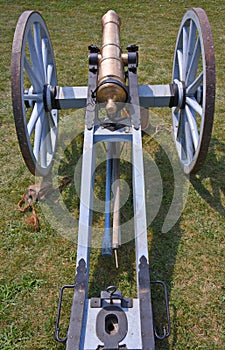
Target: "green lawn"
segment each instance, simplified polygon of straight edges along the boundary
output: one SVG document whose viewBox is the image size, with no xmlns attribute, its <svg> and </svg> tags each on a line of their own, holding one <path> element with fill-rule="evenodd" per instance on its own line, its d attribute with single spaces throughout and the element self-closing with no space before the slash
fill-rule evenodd
<svg viewBox="0 0 225 350">
<path fill-rule="evenodd" d="M 76 245 L 74 240 L 62 236 L 37 204 L 41 228 L 38 233 L 27 227 L 22 214 L 17 211 L 16 206 L 26 189 L 35 179 L 25 167 L 19 148 L 15 131 L 11 103 L 10 78 L 10 61 L 12 41 L 17 19 L 24 10 L 31 9 L 40 11 L 46 21 L 51 37 L 56 59 L 59 86 L 72 86 L 87 85 L 88 60 L 88 44 L 101 44 L 101 17 L 109 9 L 114 9 L 121 16 L 121 43 L 124 50 L 129 43 L 139 44 L 139 84 L 166 84 L 171 82 L 173 55 L 178 29 L 183 15 L 188 7 L 201 7 L 205 9 L 211 24 L 215 47 L 217 80 L 216 89 L 216 105 L 213 131 L 207 159 L 199 173 L 190 179 L 187 202 L 180 218 L 168 232 L 163 233 L 162 228 L 173 197 L 173 180 L 168 159 L 155 141 L 146 135 L 143 140 L 145 153 L 151 154 L 160 171 L 163 187 L 162 203 L 156 216 L 149 226 L 149 249 L 151 278 L 166 281 L 169 293 L 172 332 L 169 339 L 157 343 L 157 349 L 214 349 L 223 350 L 225 342 L 225 287 L 224 278 L 225 184 L 225 63 L 224 55 L 225 43 L 225 4 L 223 0 L 213 1 L 202 0 L 196 1 L 127 1 L 88 1 L 84 0 L 70 1 L 8 1 L 0 0 L 0 141 L 0 183 L 1 284 L 0 349 L 7 350 L 65 349 L 64 345 L 57 344 L 53 338 L 59 288 L 64 284 L 73 283 L 76 258 Z M 135 296 L 136 287 L 135 264 L 133 241 L 122 246 L 119 256 L 120 269 L 116 271 L 113 261 L 103 259 L 99 249 L 91 249 L 90 296 L 98 296 L 101 290 L 113 283 L 127 296 Z M 59 167 L 61 175 L 73 176 L 74 167 L 82 152 L 82 139 L 80 135 L 65 151 Z M 72 184 L 66 190 L 63 198 L 73 217 L 78 218 L 78 198 Z M 171 122 L 171 110 L 167 109 L 152 111 L 152 117 L 156 115 L 163 121 L 162 130 L 168 139 Z M 73 295 L 67 294 L 64 305 L 62 333 L 66 330 Z M 74 111 L 62 111 L 60 115 L 61 133 L 71 127 L 69 119 L 74 115 Z M 97 172 L 96 186 L 97 195 L 102 199 L 103 172 L 101 166 Z M 130 168 L 123 165 L 123 180 L 130 182 Z M 122 215 L 124 220 L 132 214 L 129 200 Z M 97 228 L 102 222 L 102 218 L 96 216 L 94 224 Z M 146 179 L 151 176 L 147 171 Z"/>
</svg>

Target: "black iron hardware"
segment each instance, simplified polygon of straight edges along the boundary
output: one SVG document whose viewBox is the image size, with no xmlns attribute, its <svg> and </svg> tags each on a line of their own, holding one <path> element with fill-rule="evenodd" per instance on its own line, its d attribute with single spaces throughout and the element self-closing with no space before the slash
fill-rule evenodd
<svg viewBox="0 0 225 350">
<path fill-rule="evenodd" d="M 165 303 L 166 310 L 167 326 L 167 330 L 165 325 L 164 327 L 163 325 L 163 334 L 161 335 L 160 336 L 156 330 L 156 327 L 154 327 L 154 333 L 156 338 L 160 340 L 162 340 L 168 337 L 169 337 L 171 328 L 170 320 L 169 305 L 168 294 L 166 285 L 163 281 L 157 280 L 153 281 L 150 282 L 153 284 L 159 284 L 163 287 L 164 291 Z"/>
<path fill-rule="evenodd" d="M 91 308 L 99 308 L 103 307 L 103 302 L 109 300 L 109 304 L 114 304 L 114 301 L 120 301 L 122 309 L 123 308 L 132 308 L 133 306 L 133 299 L 131 298 L 124 298 L 122 295 L 121 291 L 117 290 L 115 286 L 109 286 L 106 290 L 101 292 L 101 294 L 100 298 L 91 298 L 91 300 L 90 304 Z"/>
<path fill-rule="evenodd" d="M 60 290 L 58 305 L 57 315 L 56 319 L 56 323 L 54 336 L 55 340 L 61 343 L 65 343 L 67 340 L 67 336 L 66 336 L 63 338 L 62 339 L 59 335 L 60 331 L 60 322 L 61 308 L 63 296 L 63 293 L 65 289 L 74 289 L 75 285 L 64 285 Z"/>
</svg>

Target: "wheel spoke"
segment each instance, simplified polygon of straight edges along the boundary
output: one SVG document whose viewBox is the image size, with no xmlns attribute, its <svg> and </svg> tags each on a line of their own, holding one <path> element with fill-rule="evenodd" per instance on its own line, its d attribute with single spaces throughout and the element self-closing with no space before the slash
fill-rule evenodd
<svg viewBox="0 0 225 350">
<path fill-rule="evenodd" d="M 178 136 L 178 128 L 180 116 L 181 110 L 177 111 L 176 112 L 176 108 L 173 108 L 172 117 L 173 115 L 173 127 L 174 137 L 178 153 L 179 158 L 181 158 L 181 146 Z"/>
<path fill-rule="evenodd" d="M 50 113 L 49 117 L 50 127 L 51 138 L 52 148 L 55 149 L 55 146 L 57 138 L 57 132 L 58 116 L 58 111 L 56 110 L 52 110 Z"/>
<path fill-rule="evenodd" d="M 50 84 L 51 85 L 52 76 L 53 72 L 53 64 L 48 64 L 47 69 L 47 84 Z"/>
<path fill-rule="evenodd" d="M 51 144 L 52 148 L 52 154 L 55 148 L 57 137 L 57 129 L 55 128 L 51 128 L 50 131 Z"/>
<path fill-rule="evenodd" d="M 47 135 L 46 134 L 46 139 L 47 151 L 50 156 L 54 155 L 53 154 L 53 147 L 54 149 L 53 145 L 52 141 L 53 141 L 51 137 L 51 129 L 49 129 L 49 131 Z"/>
<path fill-rule="evenodd" d="M 198 67 L 201 52 L 201 48 L 200 39 L 199 36 L 196 42 L 192 58 L 188 71 L 186 79 L 186 86 L 188 87 L 195 79 Z"/>
<path fill-rule="evenodd" d="M 30 80 L 31 84 L 34 88 L 35 92 L 37 92 L 41 89 L 42 85 L 42 83 L 39 78 L 35 73 L 28 60 L 26 56 L 24 56 L 24 67 Z"/>
<path fill-rule="evenodd" d="M 49 123 L 51 128 L 57 128 L 58 118 L 58 114 L 56 113 L 58 113 L 56 109 L 52 110 L 51 111 L 49 114 Z"/>
<path fill-rule="evenodd" d="M 41 143 L 42 128 L 44 116 L 45 112 L 43 110 L 42 112 L 36 123 L 35 128 L 34 145 L 33 152 L 35 157 L 38 162 L 39 159 L 39 155 Z"/>
<path fill-rule="evenodd" d="M 183 28 L 183 67 L 182 76 L 182 80 L 184 80 L 184 78 L 186 75 L 186 71 L 188 55 L 188 29 L 185 25 Z"/>
<path fill-rule="evenodd" d="M 203 111 L 201 106 L 196 100 L 194 97 L 190 98 L 191 97 L 186 97 L 186 103 L 193 108 L 195 112 L 197 112 L 200 116 L 201 118 L 202 116 Z"/>
<path fill-rule="evenodd" d="M 192 161 L 194 152 L 193 147 L 192 136 L 190 126 L 188 122 L 187 116 L 185 111 L 184 116 L 184 138 L 183 136 L 184 141 L 183 143 L 184 149 L 184 153 L 186 156 L 186 161 L 190 162 Z M 185 156 L 184 157 L 185 159 Z"/>
<path fill-rule="evenodd" d="M 193 95 L 197 90 L 199 86 L 203 83 L 203 70 L 193 82 L 192 84 L 187 87 L 186 92 L 187 96 L 189 95 Z"/>
<path fill-rule="evenodd" d="M 177 132 L 176 136 L 177 136 L 176 138 L 179 142 L 182 138 L 183 128 L 183 110 L 179 110 L 178 115 L 177 122 L 178 120 L 177 127 Z"/>
<path fill-rule="evenodd" d="M 179 80 L 183 80 L 183 54 L 181 50 L 179 49 L 178 48 L 177 53 L 178 64 L 179 70 Z"/>
<path fill-rule="evenodd" d="M 53 155 L 55 142 L 56 138 L 55 133 L 52 133 L 52 129 L 50 127 L 49 122 L 49 118 L 48 113 L 45 113 L 44 116 L 42 123 L 41 137 L 40 144 L 40 162 L 42 167 L 47 167 L 51 161 Z"/>
<path fill-rule="evenodd" d="M 34 42 L 36 50 L 39 63 L 41 72 L 43 78 L 43 80 L 45 76 L 44 74 L 43 59 L 42 55 L 41 40 L 41 35 L 40 24 L 38 23 L 34 23 L 34 27 L 33 25 L 34 31 Z"/>
<path fill-rule="evenodd" d="M 199 136 L 198 129 L 194 113 L 193 113 L 188 105 L 186 105 L 185 108 L 186 113 L 188 122 L 189 124 L 192 137 L 194 148 L 196 151 L 199 143 Z"/>
<path fill-rule="evenodd" d="M 49 155 L 52 156 L 53 156 L 54 151 L 55 147 L 56 138 L 55 131 L 54 129 L 50 128 L 47 136 L 47 150 Z"/>
<path fill-rule="evenodd" d="M 47 81 L 47 74 L 48 58 L 48 42 L 47 38 L 42 38 L 42 50 L 43 64 L 45 77 L 45 81 Z"/>
<path fill-rule="evenodd" d="M 42 125 L 41 141 L 40 150 L 40 158 L 41 166 L 46 167 L 47 165 L 47 149 L 49 145 L 48 144 L 49 138 L 48 140 L 49 130 L 49 124 L 47 118 L 47 113 L 45 113 Z"/>
<path fill-rule="evenodd" d="M 28 33 L 28 44 L 30 56 L 32 64 L 32 67 L 36 75 L 41 76 L 42 81 L 44 79 L 43 74 L 43 70 L 41 69 L 40 62 L 37 55 L 37 51 L 35 47 L 33 36 L 31 29 L 30 29 Z"/>
<path fill-rule="evenodd" d="M 52 134 L 51 133 L 52 128 L 51 127 L 49 122 L 50 118 L 50 116 L 51 112 L 50 112 L 46 114 L 46 123 L 47 131 L 45 140 L 46 144 L 47 151 L 51 156 L 53 152 L 53 145 L 55 145 L 51 142 L 53 141 L 51 137 Z"/>
<path fill-rule="evenodd" d="M 186 68 L 186 72 L 188 71 L 190 64 L 194 49 L 195 45 L 196 37 L 196 28 L 195 24 L 191 19 L 190 22 L 189 34 L 188 43 L 188 47 L 187 52 L 188 50 L 187 59 Z"/>
<path fill-rule="evenodd" d="M 177 144 L 179 145 L 178 152 L 180 159 L 185 160 L 186 158 L 185 138 L 184 131 L 184 126 L 185 128 L 184 121 L 184 111 L 183 109 L 179 111 L 178 127 L 177 134 Z"/>
<path fill-rule="evenodd" d="M 27 128 L 29 136 L 30 137 L 33 131 L 37 121 L 44 109 L 43 103 L 35 103 L 30 119 L 27 125 Z"/>
<path fill-rule="evenodd" d="M 175 139 L 176 141 L 178 154 L 180 159 L 186 163 L 187 159 L 192 159 L 193 152 L 193 148 L 192 137 L 190 128 L 187 117 L 186 112 L 183 108 L 182 110 L 179 110 L 178 115 L 178 121 L 177 134 L 175 135 Z"/>
</svg>

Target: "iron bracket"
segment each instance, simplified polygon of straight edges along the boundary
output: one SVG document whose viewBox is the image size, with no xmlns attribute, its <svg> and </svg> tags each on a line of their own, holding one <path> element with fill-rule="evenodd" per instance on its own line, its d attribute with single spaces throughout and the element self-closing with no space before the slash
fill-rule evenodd
<svg viewBox="0 0 225 350">
<path fill-rule="evenodd" d="M 93 91 L 95 91 L 97 86 L 98 61 L 98 57 L 99 49 L 96 45 L 91 45 L 88 47 L 90 52 L 89 55 L 89 64 L 88 83 L 87 102 L 86 109 L 86 113 L 85 120 L 88 130 L 92 129 L 94 125 L 94 123 L 96 115 L 96 104 L 94 99 L 93 98 Z"/>
<path fill-rule="evenodd" d="M 121 307 L 124 308 L 132 308 L 133 306 L 133 299 L 131 298 L 124 298 L 122 295 L 121 291 L 117 290 L 115 286 L 110 286 L 105 290 L 107 291 L 102 291 L 101 294 L 100 298 L 91 298 L 90 303 L 90 307 L 93 308 L 99 308 L 103 307 L 104 302 L 108 300 L 109 300 L 109 304 L 113 305 L 115 301 L 120 301 Z"/>
<path fill-rule="evenodd" d="M 171 326 L 170 321 L 169 304 L 167 288 L 165 282 L 158 280 L 157 280 L 149 282 L 152 284 L 159 284 L 163 287 L 164 291 L 165 303 L 166 310 L 167 326 L 167 331 L 165 326 L 163 326 L 163 335 L 159 335 L 157 331 L 156 332 L 156 327 L 154 327 L 154 331 L 155 337 L 159 340 L 163 340 L 168 337 L 170 336 Z"/>
<path fill-rule="evenodd" d="M 135 129 L 138 130 L 141 124 L 140 111 L 140 104 L 138 90 L 137 65 L 138 67 L 138 46 L 134 45 L 129 45 L 127 46 L 128 54 L 128 73 L 127 71 L 129 86 L 129 96 L 130 100 L 129 101 L 131 110 L 130 111 L 132 123 Z"/>
<path fill-rule="evenodd" d="M 59 335 L 60 331 L 60 320 L 61 310 L 63 295 L 64 290 L 67 289 L 74 289 L 75 287 L 75 285 L 64 285 L 60 290 L 58 305 L 58 307 L 56 321 L 54 336 L 55 340 L 61 343 L 65 343 L 67 340 L 67 336 L 66 336 L 63 338 L 62 339 Z"/>
</svg>

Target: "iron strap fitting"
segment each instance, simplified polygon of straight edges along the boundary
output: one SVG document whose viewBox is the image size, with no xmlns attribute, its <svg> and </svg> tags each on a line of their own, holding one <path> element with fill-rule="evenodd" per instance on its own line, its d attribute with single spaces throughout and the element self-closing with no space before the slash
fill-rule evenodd
<svg viewBox="0 0 225 350">
<path fill-rule="evenodd" d="M 56 321 L 54 336 L 55 340 L 61 343 L 65 343 L 67 340 L 67 335 L 63 338 L 61 338 L 59 334 L 60 332 L 60 322 L 61 308 L 63 296 L 63 293 L 65 289 L 74 289 L 75 287 L 75 285 L 64 285 L 60 290 L 58 305 L 58 307 Z"/>
<path fill-rule="evenodd" d="M 128 70 L 133 71 L 131 72 L 136 72 L 138 65 L 138 46 L 134 44 L 131 44 L 127 46 L 128 56 Z"/>
<path fill-rule="evenodd" d="M 134 127 L 137 131 L 139 129 L 141 124 L 140 109 L 140 104 L 138 92 L 138 80 L 137 76 L 138 58 L 138 46 L 133 44 L 127 46 L 128 54 L 128 68 L 127 75 L 129 83 L 129 102 L 131 103 L 132 107 L 131 120 Z"/>
<path fill-rule="evenodd" d="M 92 73 L 97 73 L 98 67 L 98 55 L 100 51 L 100 50 L 97 45 L 93 45 L 93 44 L 88 46 L 89 52 L 89 71 L 94 72 Z"/>
<path fill-rule="evenodd" d="M 99 308 L 103 307 L 103 304 L 108 302 L 110 304 L 108 305 L 112 305 L 116 302 L 120 301 L 121 307 L 124 308 L 132 308 L 133 306 L 133 299 L 131 298 L 124 298 L 122 295 L 121 291 L 117 290 L 115 286 L 110 286 L 105 290 L 107 291 L 102 291 L 101 294 L 100 298 L 91 298 L 90 303 L 90 307 L 93 308 Z"/>
<path fill-rule="evenodd" d="M 164 292 L 165 304 L 165 308 L 167 323 L 167 330 L 165 325 L 164 327 L 163 325 L 162 333 L 164 334 L 160 335 L 157 331 L 155 325 L 154 327 L 154 331 L 155 337 L 159 340 L 163 340 L 168 337 L 169 337 L 171 330 L 170 318 L 169 307 L 168 293 L 166 285 L 163 281 L 157 280 L 153 280 L 155 281 L 150 281 L 151 284 L 157 284 L 161 286 L 163 288 Z"/>
<path fill-rule="evenodd" d="M 96 104 L 92 97 L 92 93 L 96 88 L 97 83 L 98 65 L 98 55 L 100 50 L 99 50 L 98 46 L 94 45 L 90 45 L 88 46 L 89 52 L 89 66 L 88 83 L 88 87 L 87 102 L 86 109 L 85 122 L 89 131 L 94 126 L 94 122 L 96 115 Z"/>
</svg>

